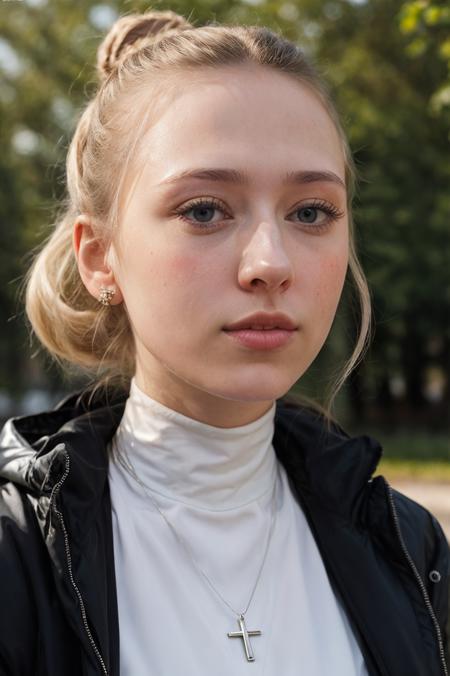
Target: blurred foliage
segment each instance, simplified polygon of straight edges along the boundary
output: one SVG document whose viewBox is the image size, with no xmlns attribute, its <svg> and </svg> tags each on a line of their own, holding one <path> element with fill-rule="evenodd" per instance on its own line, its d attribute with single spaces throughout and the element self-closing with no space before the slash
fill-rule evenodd
<svg viewBox="0 0 450 676">
<path fill-rule="evenodd" d="M 361 177 L 354 207 L 358 249 L 372 292 L 376 333 L 370 352 L 345 389 L 347 404 L 359 422 L 375 414 L 390 425 L 405 417 L 438 427 L 448 421 L 449 385 L 447 375 L 450 357 L 450 297 L 449 272 L 450 168 L 448 148 L 449 126 L 448 112 L 449 10 L 446 5 L 424 0 L 404 3 L 393 0 L 302 0 L 292 1 L 256 0 L 180 0 L 152 3 L 153 9 L 172 9 L 188 17 L 196 26 L 213 21 L 266 25 L 295 41 L 314 57 L 332 89 L 348 133 Z M 54 207 L 64 193 L 64 161 L 77 110 L 95 90 L 95 52 L 104 33 L 119 14 L 149 9 L 148 2 L 76 0 L 13 0 L 0 2 L 0 113 L 1 123 L 0 190 L 0 307 L 5 319 L 0 344 L 0 384 L 15 392 L 42 378 L 41 370 L 30 359 L 21 306 L 17 301 L 18 281 L 30 262 L 29 251 L 40 242 L 54 220 Z M 351 302 L 343 302 L 343 311 L 331 336 L 330 346 L 312 367 L 305 382 L 321 386 L 328 380 L 327 369 L 349 354 L 356 334 Z M 446 379 L 443 397 L 437 405 L 426 399 L 427 383 L 433 372 Z M 393 377 L 403 384 L 404 393 L 396 400 L 391 385 Z M 58 383 L 56 372 L 48 371 L 48 379 Z"/>
<path fill-rule="evenodd" d="M 411 39 L 407 47 L 407 53 L 414 59 L 419 59 L 427 52 L 433 53 L 447 64 L 447 76 L 433 94 L 430 100 L 431 112 L 437 114 L 446 114 L 450 117 L 450 7 L 446 0 L 440 2 L 423 0 L 416 0 L 405 3 L 400 13 L 400 31 Z"/>
</svg>

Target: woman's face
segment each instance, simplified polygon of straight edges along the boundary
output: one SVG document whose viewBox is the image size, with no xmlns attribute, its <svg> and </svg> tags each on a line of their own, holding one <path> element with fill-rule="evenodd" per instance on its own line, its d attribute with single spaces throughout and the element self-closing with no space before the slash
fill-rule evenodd
<svg viewBox="0 0 450 676">
<path fill-rule="evenodd" d="M 184 414 L 212 425 L 226 427 L 243 425 L 263 415 L 277 398 L 285 394 L 310 366 L 323 345 L 331 327 L 344 282 L 348 259 L 348 216 L 346 208 L 345 169 L 340 141 L 331 119 L 315 95 L 289 77 L 265 68 L 243 66 L 204 71 L 179 80 L 170 101 L 142 140 L 139 152 L 145 163 L 122 217 L 110 260 L 132 324 L 137 353 L 136 383 L 150 396 Z M 296 327 L 285 344 L 268 350 L 241 343 L 223 328 L 257 312 L 286 314 Z"/>
</svg>

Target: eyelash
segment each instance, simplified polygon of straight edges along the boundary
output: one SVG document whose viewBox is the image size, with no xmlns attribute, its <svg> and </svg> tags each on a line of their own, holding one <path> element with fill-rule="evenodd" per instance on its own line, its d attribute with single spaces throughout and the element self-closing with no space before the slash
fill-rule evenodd
<svg viewBox="0 0 450 676">
<path fill-rule="evenodd" d="M 197 198 L 174 212 L 180 219 L 201 230 L 215 230 L 223 221 L 211 223 L 206 222 L 204 223 L 192 221 L 189 217 L 188 219 L 185 214 L 195 207 L 204 206 L 217 209 L 227 213 L 222 203 L 218 200 L 214 198 Z M 344 212 L 333 205 L 323 200 L 318 199 L 314 199 L 309 202 L 293 209 L 293 212 L 307 208 L 320 210 L 327 214 L 328 218 L 323 223 L 315 224 L 302 223 L 305 227 L 318 232 L 325 230 L 336 220 L 343 216 Z"/>
</svg>

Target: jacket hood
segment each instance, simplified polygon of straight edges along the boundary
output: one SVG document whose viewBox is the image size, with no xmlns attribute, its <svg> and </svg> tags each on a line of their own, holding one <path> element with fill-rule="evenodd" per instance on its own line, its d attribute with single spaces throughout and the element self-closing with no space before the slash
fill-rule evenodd
<svg viewBox="0 0 450 676">
<path fill-rule="evenodd" d="M 11 418 L 5 425 L 0 435 L 0 477 L 21 486 L 38 497 L 43 494 L 49 495 L 64 473 L 69 456 L 71 465 L 70 474 L 64 484 L 64 491 L 80 508 L 85 506 L 87 519 L 101 497 L 107 476 L 108 459 L 106 445 L 112 437 L 122 417 L 128 392 L 124 390 L 90 392 L 86 390 L 68 396 L 52 410 L 34 415 Z M 282 398 L 276 401 L 274 448 L 296 490 L 300 489 L 304 497 L 321 502 L 323 507 L 347 513 L 354 509 L 361 492 L 377 467 L 382 451 L 380 444 L 374 439 L 366 435 L 351 437 L 334 422 L 329 430 L 322 416 L 310 409 L 288 402 Z"/>
</svg>

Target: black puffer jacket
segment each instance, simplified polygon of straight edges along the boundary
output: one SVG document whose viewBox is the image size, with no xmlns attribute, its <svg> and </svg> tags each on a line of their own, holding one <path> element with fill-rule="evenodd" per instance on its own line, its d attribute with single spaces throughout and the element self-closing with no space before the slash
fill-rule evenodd
<svg viewBox="0 0 450 676">
<path fill-rule="evenodd" d="M 0 438 L 0 673 L 5 676 L 119 676 L 119 632 L 106 446 L 123 414 L 126 392 L 112 400 L 88 400 L 87 395 L 69 397 L 53 411 L 7 421 Z M 337 425 L 329 433 L 317 415 L 277 400 L 274 444 L 279 461 L 285 466 L 293 491 L 307 517 L 334 590 L 343 605 L 360 646 L 371 676 L 443 676 L 447 674 L 445 629 L 448 607 L 449 546 L 436 519 L 419 505 L 392 489 L 381 475 L 371 479 L 381 454 L 379 443 L 367 436 L 350 438 Z M 289 673 L 308 676 L 299 665 Z"/>
</svg>

